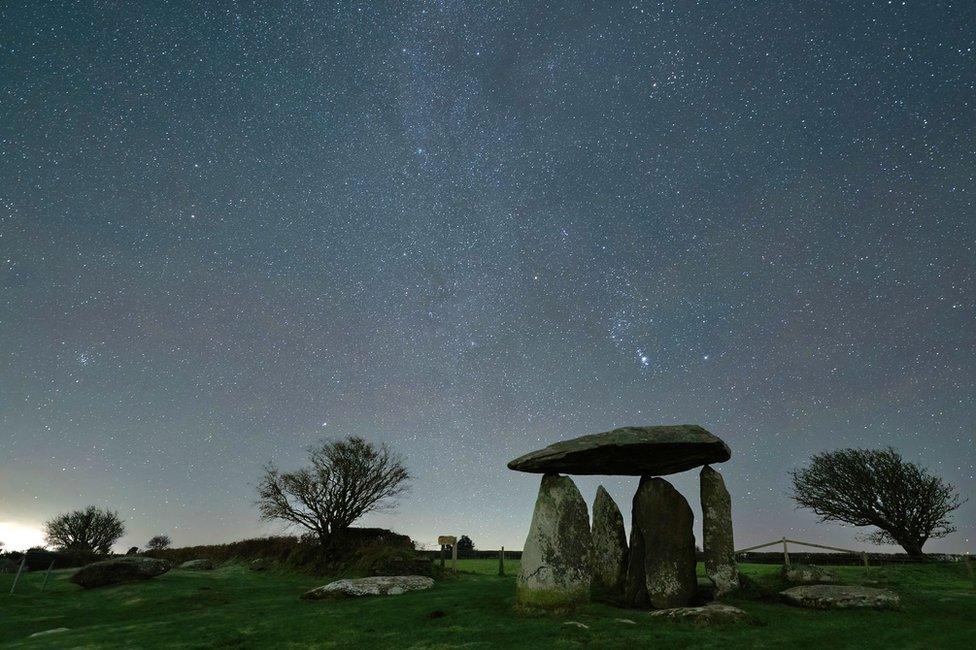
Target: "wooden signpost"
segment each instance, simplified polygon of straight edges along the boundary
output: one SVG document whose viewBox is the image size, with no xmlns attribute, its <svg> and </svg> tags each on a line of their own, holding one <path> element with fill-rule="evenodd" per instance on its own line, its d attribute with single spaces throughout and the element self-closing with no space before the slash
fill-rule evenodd
<svg viewBox="0 0 976 650">
<path fill-rule="evenodd" d="M 443 535 L 438 537 L 438 542 L 441 547 L 441 551 L 440 556 L 442 569 L 444 566 L 444 546 L 450 546 L 452 550 L 452 570 L 456 570 L 457 554 L 457 536 Z"/>
</svg>

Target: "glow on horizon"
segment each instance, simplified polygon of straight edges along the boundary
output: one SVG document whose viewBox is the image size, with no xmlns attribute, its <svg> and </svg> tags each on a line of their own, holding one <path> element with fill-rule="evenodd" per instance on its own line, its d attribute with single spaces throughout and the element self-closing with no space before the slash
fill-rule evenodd
<svg viewBox="0 0 976 650">
<path fill-rule="evenodd" d="M 0 521 L 0 540 L 3 544 L 2 549 L 6 551 L 23 551 L 29 548 L 41 546 L 46 546 L 42 529 L 38 524 L 32 524 L 9 521 Z"/>
</svg>

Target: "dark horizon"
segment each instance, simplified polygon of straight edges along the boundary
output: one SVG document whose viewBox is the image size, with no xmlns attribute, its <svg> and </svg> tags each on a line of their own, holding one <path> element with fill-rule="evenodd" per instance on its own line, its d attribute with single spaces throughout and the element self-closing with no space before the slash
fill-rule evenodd
<svg viewBox="0 0 976 650">
<path fill-rule="evenodd" d="M 976 551 L 976 74 L 976 3 L 869 2 L 548 6 L 484 3 L 217 5 L 179 2 L 132 4 L 7 3 L 0 8 L 0 531 L 7 550 L 33 541 L 46 518 L 91 504 L 119 511 L 130 527 L 118 550 L 167 532 L 177 546 L 224 542 L 282 530 L 258 521 L 254 486 L 266 461 L 297 469 L 307 446 L 324 436 L 359 435 L 399 451 L 416 477 L 398 510 L 358 523 L 391 528 L 431 547 L 439 534 L 468 534 L 479 548 L 522 548 L 539 477 L 506 470 L 508 460 L 558 440 L 628 425 L 697 423 L 725 440 L 733 454 L 719 469 L 731 493 L 737 548 L 785 536 L 860 550 L 862 530 L 817 522 L 814 514 L 793 509 L 787 474 L 815 453 L 843 447 L 891 447 L 955 485 L 969 500 L 954 516 L 959 532 L 925 546 L 931 552 Z M 589 505 L 601 483 L 626 512 L 637 478 L 574 477 Z M 700 540 L 697 471 L 672 479 L 694 508 Z"/>
</svg>

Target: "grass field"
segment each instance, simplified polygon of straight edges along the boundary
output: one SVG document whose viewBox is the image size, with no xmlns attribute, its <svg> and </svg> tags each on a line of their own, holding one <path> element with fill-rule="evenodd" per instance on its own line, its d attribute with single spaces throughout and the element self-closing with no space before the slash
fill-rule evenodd
<svg viewBox="0 0 976 650">
<path fill-rule="evenodd" d="M 23 575 L 16 595 L 8 596 L 12 575 L 0 575 L 0 643 L 10 648 L 150 648 L 154 647 L 313 648 L 595 647 L 818 648 L 972 648 L 976 639 L 976 592 L 963 566 L 911 565 L 892 567 L 836 567 L 845 581 L 893 588 L 903 597 L 902 611 L 819 612 L 792 608 L 769 599 L 731 598 L 727 600 L 757 616 L 758 626 L 704 629 L 649 619 L 646 613 L 590 604 L 569 614 L 522 615 L 513 611 L 515 561 L 508 562 L 506 578 L 497 577 L 497 560 L 462 560 L 458 577 L 441 582 L 430 591 L 344 602 L 306 602 L 297 598 L 306 590 L 328 580 L 286 571 L 254 572 L 235 564 L 210 572 L 173 571 L 148 582 L 84 591 L 67 581 L 72 571 L 55 572 L 46 592 L 40 592 L 42 572 Z M 776 587 L 778 566 L 744 565 L 741 570 L 760 584 Z M 28 639 L 29 634 L 64 626 L 71 630 L 44 638 Z M 564 624 L 568 620 L 586 624 L 588 629 Z"/>
</svg>

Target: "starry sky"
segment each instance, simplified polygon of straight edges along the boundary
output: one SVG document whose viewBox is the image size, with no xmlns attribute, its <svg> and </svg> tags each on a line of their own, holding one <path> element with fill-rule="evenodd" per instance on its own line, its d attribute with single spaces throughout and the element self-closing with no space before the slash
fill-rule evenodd
<svg viewBox="0 0 976 650">
<path fill-rule="evenodd" d="M 506 470 L 507 460 L 557 440 L 625 425 L 698 423 L 726 440 L 734 455 L 721 469 L 731 492 L 738 547 L 788 536 L 866 549 L 854 529 L 819 523 L 789 500 L 787 472 L 823 449 L 891 446 L 976 496 L 976 2 L 801 2 L 187 2 L 10 2 L 0 5 L 0 533 L 11 547 L 35 538 L 41 522 L 60 511 L 92 504 L 118 509 L 129 524 L 121 549 L 166 531 L 177 545 L 228 541 L 282 530 L 258 521 L 254 488 L 264 462 L 297 469 L 307 446 L 328 436 L 361 435 L 399 450 L 416 478 L 398 510 L 366 518 L 433 546 L 438 534 L 469 534 L 480 548 L 521 548 L 540 477 Z M 976 551 L 976 500 L 957 512 L 958 533 L 926 550 Z M 586 476 L 576 481 L 589 502 L 602 481 L 627 513 L 636 478 Z M 671 479 L 698 511 L 696 471 Z"/>
</svg>

